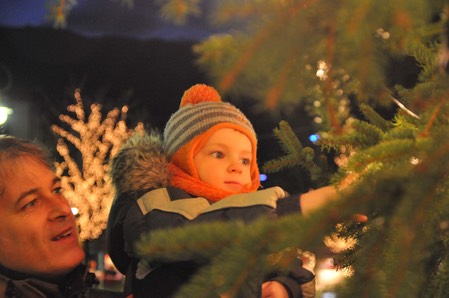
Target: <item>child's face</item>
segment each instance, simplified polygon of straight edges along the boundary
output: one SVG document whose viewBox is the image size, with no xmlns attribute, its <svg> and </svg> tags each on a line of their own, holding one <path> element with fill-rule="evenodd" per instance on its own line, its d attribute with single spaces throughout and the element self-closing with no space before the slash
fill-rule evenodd
<svg viewBox="0 0 449 298">
<path fill-rule="evenodd" d="M 210 184 L 223 190 L 234 192 L 241 192 L 244 186 L 251 183 L 251 178 L 250 169 L 252 154 L 252 148 L 251 143 L 248 137 L 239 131 L 229 128 L 218 129 L 215 133 L 214 132 L 194 158 L 194 163 L 198 173 L 200 180 Z"/>
</svg>

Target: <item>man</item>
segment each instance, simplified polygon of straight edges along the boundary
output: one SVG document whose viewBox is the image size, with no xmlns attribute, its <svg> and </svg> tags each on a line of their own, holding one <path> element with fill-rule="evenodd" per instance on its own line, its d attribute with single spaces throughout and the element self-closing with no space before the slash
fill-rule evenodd
<svg viewBox="0 0 449 298">
<path fill-rule="evenodd" d="M 118 293 L 96 290 L 89 287 L 94 281 L 92 274 L 87 272 L 82 262 L 85 256 L 84 252 L 78 241 L 77 225 L 68 203 L 62 194 L 60 178 L 56 177 L 52 169 L 51 162 L 46 150 L 34 143 L 9 136 L 0 136 L 0 297 L 120 297 Z"/>
</svg>

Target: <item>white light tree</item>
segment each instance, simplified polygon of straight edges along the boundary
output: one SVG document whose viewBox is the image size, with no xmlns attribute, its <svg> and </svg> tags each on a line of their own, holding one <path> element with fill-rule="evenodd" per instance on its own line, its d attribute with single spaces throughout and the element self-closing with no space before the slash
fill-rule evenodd
<svg viewBox="0 0 449 298">
<path fill-rule="evenodd" d="M 95 103 L 90 106 L 90 114 L 87 114 L 78 88 L 75 92 L 76 103 L 68 106 L 68 112 L 74 113 L 75 117 L 67 115 L 60 115 L 59 119 L 69 127 L 66 129 L 58 125 L 53 125 L 52 129 L 59 137 L 56 149 L 64 161 L 55 163 L 56 173 L 61 176 L 63 193 L 69 201 L 72 207 L 78 208 L 79 213 L 78 222 L 80 229 L 80 241 L 98 238 L 106 227 L 108 214 L 114 197 L 115 191 L 109 174 L 110 162 L 120 148 L 121 144 L 134 131 L 143 131 L 143 124 L 139 123 L 134 129 L 129 129 L 125 121 L 128 107 L 124 105 L 121 109 L 115 108 L 110 111 L 103 117 L 100 104 Z M 71 152 L 68 143 L 72 144 L 78 153 Z"/>
</svg>

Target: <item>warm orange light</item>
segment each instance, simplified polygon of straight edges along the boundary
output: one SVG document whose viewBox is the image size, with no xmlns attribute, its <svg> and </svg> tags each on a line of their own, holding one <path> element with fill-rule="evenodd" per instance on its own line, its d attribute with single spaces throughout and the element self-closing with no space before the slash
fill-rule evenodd
<svg viewBox="0 0 449 298">
<path fill-rule="evenodd" d="M 60 120 L 69 126 L 70 131 L 56 125 L 52 125 L 52 130 L 61 137 L 58 141 L 56 149 L 64 161 L 55 164 L 57 173 L 61 178 L 63 192 L 73 208 L 77 208 L 79 214 L 78 221 L 80 228 L 80 240 L 93 239 L 97 238 L 106 227 L 108 215 L 115 192 L 109 174 L 109 162 L 118 151 L 123 141 L 127 139 L 132 130 L 128 129 L 125 122 L 127 108 L 120 109 L 116 108 L 109 112 L 103 118 L 100 104 L 92 104 L 90 114 L 86 115 L 79 90 L 75 91 L 76 104 L 71 105 L 66 109 L 70 112 L 75 113 L 75 118 L 68 115 L 61 115 Z M 72 144 L 81 154 L 81 159 L 76 160 L 71 154 L 68 143 Z M 142 130 L 143 126 L 139 125 L 134 130 Z"/>
</svg>

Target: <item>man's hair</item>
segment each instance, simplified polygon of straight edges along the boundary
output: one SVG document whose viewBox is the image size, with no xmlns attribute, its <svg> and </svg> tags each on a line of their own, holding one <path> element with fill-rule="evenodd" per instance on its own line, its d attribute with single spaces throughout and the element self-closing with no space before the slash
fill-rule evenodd
<svg viewBox="0 0 449 298">
<path fill-rule="evenodd" d="M 52 168 L 52 163 L 51 156 L 49 152 L 45 146 L 40 143 L 36 141 L 30 141 L 22 139 L 17 137 L 5 135 L 0 135 L 0 168 L 4 162 L 10 160 L 26 155 L 30 156 L 35 157 L 51 168 Z"/>
<path fill-rule="evenodd" d="M 16 137 L 12 136 L 4 135 L 0 135 L 0 183 L 3 179 L 5 174 L 6 167 L 11 165 L 11 161 L 12 162 L 21 157 L 26 156 L 32 157 L 46 165 L 50 168 L 53 169 L 52 159 L 50 154 L 46 147 L 39 143 L 35 141 L 30 141 Z M 3 191 L 4 185 L 0 184 L 0 196 Z"/>
</svg>

